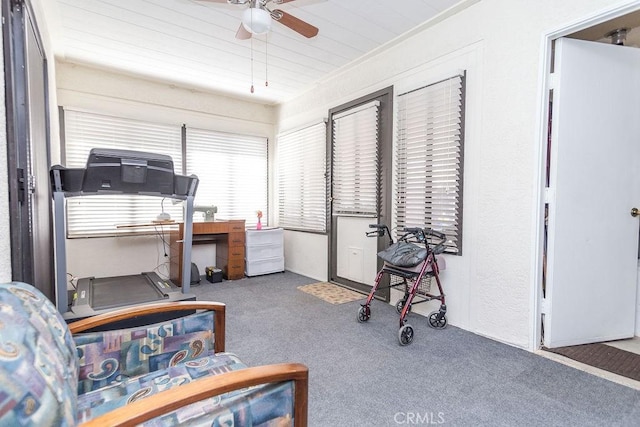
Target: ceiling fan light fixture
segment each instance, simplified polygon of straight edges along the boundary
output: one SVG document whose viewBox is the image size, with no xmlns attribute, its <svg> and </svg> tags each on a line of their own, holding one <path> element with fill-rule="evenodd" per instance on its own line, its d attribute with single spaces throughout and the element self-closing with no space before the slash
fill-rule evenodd
<svg viewBox="0 0 640 427">
<path fill-rule="evenodd" d="M 252 8 L 248 8 L 243 12 L 242 19 L 242 23 L 245 29 L 251 33 L 258 35 L 266 33 L 271 29 L 271 16 L 269 12 L 261 8 L 253 7 Z"/>
</svg>

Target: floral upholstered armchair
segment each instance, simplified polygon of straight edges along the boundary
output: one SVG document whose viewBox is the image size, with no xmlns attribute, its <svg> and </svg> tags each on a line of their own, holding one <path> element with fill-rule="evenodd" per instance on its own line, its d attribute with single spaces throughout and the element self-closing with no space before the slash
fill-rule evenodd
<svg viewBox="0 0 640 427">
<path fill-rule="evenodd" d="M 0 285 L 0 426 L 108 426 L 144 424 L 150 426 L 222 426 L 262 425 L 266 427 L 288 425 L 307 426 L 308 369 L 303 365 L 292 363 L 247 368 L 234 354 L 224 352 L 225 305 L 212 302 L 180 302 L 152 304 L 119 310 L 89 318 L 67 325 L 52 303 L 33 286 L 15 282 Z M 107 328 L 110 323 L 164 313 L 174 314 L 182 311 L 186 314 L 173 320 L 138 327 L 91 332 Z"/>
</svg>

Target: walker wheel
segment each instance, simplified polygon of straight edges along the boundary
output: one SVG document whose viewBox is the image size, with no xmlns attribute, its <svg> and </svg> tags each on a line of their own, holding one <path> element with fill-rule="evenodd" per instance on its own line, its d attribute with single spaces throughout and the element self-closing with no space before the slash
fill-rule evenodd
<svg viewBox="0 0 640 427">
<path fill-rule="evenodd" d="M 357 319 L 359 323 L 365 322 L 369 320 L 371 315 L 370 308 L 364 306 L 360 306 L 359 311 L 358 309 Z"/>
<path fill-rule="evenodd" d="M 443 329 L 447 326 L 447 322 L 446 315 L 442 315 L 441 319 L 439 321 L 438 318 L 439 311 L 434 311 L 430 313 L 428 317 L 429 325 L 433 328 L 439 329 Z"/>
<path fill-rule="evenodd" d="M 402 298 L 399 300 L 398 300 L 395 307 L 396 307 L 396 311 L 400 314 L 401 313 L 406 302 L 406 299 Z M 411 312 L 411 310 L 412 306 L 410 304 L 407 313 L 407 314 Z"/>
<path fill-rule="evenodd" d="M 396 311 L 399 313 L 401 313 L 402 310 L 406 301 L 405 299 L 399 299 L 396 303 L 395 308 L 396 306 Z"/>
<path fill-rule="evenodd" d="M 414 333 L 412 326 L 407 324 L 407 325 L 402 326 L 399 330 L 398 335 L 399 342 L 401 346 L 404 346 L 409 344 L 413 341 Z"/>
</svg>

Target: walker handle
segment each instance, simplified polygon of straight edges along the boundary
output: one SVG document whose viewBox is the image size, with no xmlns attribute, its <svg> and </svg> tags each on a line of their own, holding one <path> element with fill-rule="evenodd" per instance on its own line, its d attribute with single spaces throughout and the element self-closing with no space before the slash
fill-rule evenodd
<svg viewBox="0 0 640 427">
<path fill-rule="evenodd" d="M 403 231 L 405 233 L 400 240 L 405 240 L 409 237 L 411 236 L 416 238 L 418 242 L 424 242 L 426 238 L 426 236 L 423 229 L 418 227 L 405 227 Z"/>
<path fill-rule="evenodd" d="M 440 232 L 432 229 L 430 228 L 426 228 L 425 227 L 424 232 L 426 235 L 430 235 L 438 238 L 442 240 L 443 242 L 446 241 L 446 234 Z"/>
<path fill-rule="evenodd" d="M 423 232 L 422 228 L 416 227 L 406 227 L 404 230 L 405 233 L 408 233 L 416 235 L 421 234 L 419 233 Z"/>
<path fill-rule="evenodd" d="M 376 230 L 374 231 L 366 232 L 366 236 L 369 237 L 383 237 L 385 233 L 386 226 L 381 224 L 369 224 L 369 228 L 375 228 Z"/>
<path fill-rule="evenodd" d="M 433 254 L 440 254 L 442 253 L 447 249 L 445 244 L 447 239 L 446 234 L 429 228 L 425 228 L 423 232 L 427 235 L 431 235 L 441 240 L 432 248 Z"/>
<path fill-rule="evenodd" d="M 366 232 L 366 236 L 369 237 L 377 236 L 378 237 L 384 237 L 385 233 L 389 236 L 390 242 L 390 244 L 393 244 L 393 240 L 391 236 L 391 234 L 387 226 L 383 224 L 369 224 L 369 228 L 375 228 L 376 230 L 374 231 Z"/>
</svg>

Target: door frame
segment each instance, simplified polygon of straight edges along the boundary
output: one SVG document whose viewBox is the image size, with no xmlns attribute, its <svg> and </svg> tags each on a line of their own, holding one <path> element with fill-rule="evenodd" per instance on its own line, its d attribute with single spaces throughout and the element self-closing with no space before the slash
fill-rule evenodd
<svg viewBox="0 0 640 427">
<path fill-rule="evenodd" d="M 542 320 L 543 313 L 546 309 L 542 290 L 543 280 L 543 262 L 545 238 L 544 234 L 545 222 L 545 206 L 548 197 L 546 193 L 546 167 L 548 155 L 547 147 L 550 92 L 553 85 L 551 74 L 553 59 L 553 46 L 554 40 L 624 15 L 640 10 L 640 0 L 636 0 L 625 5 L 602 10 L 598 13 L 571 24 L 565 25 L 542 35 L 540 54 L 539 87 L 537 133 L 537 142 L 534 158 L 535 183 L 534 200 L 534 217 L 532 233 L 532 240 L 534 244 L 534 250 L 531 267 L 532 275 L 530 290 L 530 333 L 529 347 L 531 351 L 539 350 L 542 346 L 542 335 L 543 331 Z"/>
<path fill-rule="evenodd" d="M 329 280 L 361 292 L 368 291 L 360 284 L 344 278 L 337 281 L 337 263 L 335 258 L 337 251 L 337 236 L 335 235 L 337 223 L 333 216 L 332 190 L 333 186 L 333 160 L 332 149 L 333 115 L 345 110 L 376 100 L 380 101 L 382 108 L 380 108 L 379 153 L 382 165 L 379 200 L 379 211 L 377 215 L 377 222 L 386 224 L 391 229 L 392 210 L 393 128 L 393 110 L 394 96 L 393 85 L 330 109 L 328 113 L 327 140 L 327 155 L 330 181 L 328 182 L 329 202 L 328 210 L 329 216 L 327 233 L 329 241 L 328 266 Z M 390 298 L 390 292 L 387 287 L 376 292 L 376 296 L 388 302 Z M 378 252 L 385 249 L 388 242 L 386 238 L 378 238 L 377 247 Z M 378 271 L 382 266 L 382 261 L 378 258 L 376 262 Z"/>
<path fill-rule="evenodd" d="M 9 199 L 9 215 L 12 276 L 12 280 L 30 282 L 52 300 L 54 295 L 53 282 L 53 230 L 52 205 L 48 180 L 48 167 L 50 163 L 50 127 L 48 61 L 33 7 L 30 0 L 10 0 L 2 3 L 4 59 L 7 130 L 7 172 Z M 33 141 L 31 113 L 32 101 L 37 100 L 37 96 L 31 93 L 29 73 L 42 73 L 42 83 L 44 90 L 42 101 L 44 109 L 42 118 L 45 124 L 44 139 L 38 151 L 32 149 Z M 34 46 L 42 55 L 42 69 L 31 69 L 28 56 L 30 46 L 28 34 L 32 29 Z M 47 170 L 38 176 L 40 192 L 36 192 L 35 184 L 34 169 L 37 160 L 46 164 Z M 46 198 L 39 203 L 37 213 L 34 199 L 37 194 L 46 194 Z M 36 224 L 36 216 L 43 220 L 44 224 Z"/>
</svg>

